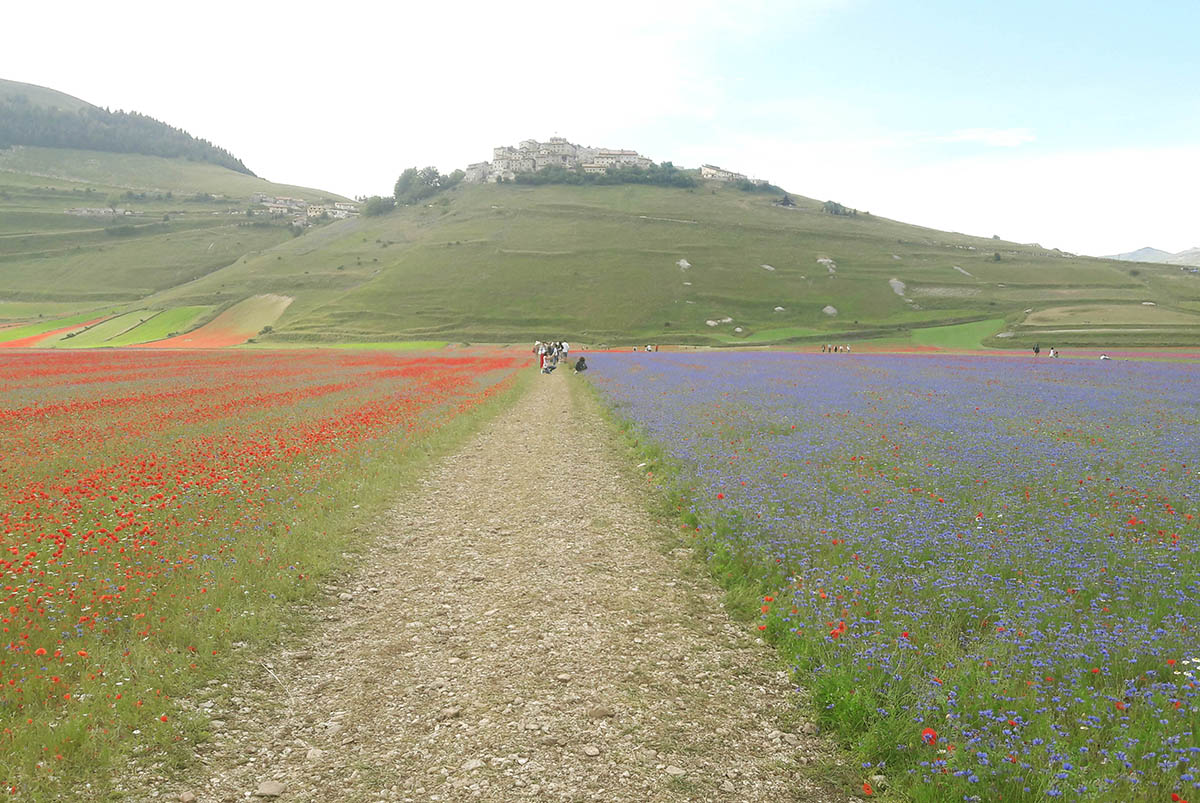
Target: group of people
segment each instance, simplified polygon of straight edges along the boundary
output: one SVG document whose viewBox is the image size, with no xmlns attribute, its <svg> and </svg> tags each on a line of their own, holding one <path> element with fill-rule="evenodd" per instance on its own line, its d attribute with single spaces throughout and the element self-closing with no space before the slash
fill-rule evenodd
<svg viewBox="0 0 1200 803">
<path fill-rule="evenodd" d="M 1051 346 L 1048 351 L 1048 356 L 1052 358 L 1060 357 L 1061 353 L 1058 350 Z M 1034 344 L 1033 351 L 1035 357 L 1040 355 L 1041 349 L 1040 344 Z"/>
<path fill-rule="evenodd" d="M 851 348 L 850 344 L 823 344 L 821 348 L 821 353 L 851 353 Z"/>
<path fill-rule="evenodd" d="M 569 344 L 565 341 L 554 341 L 544 342 L 539 340 L 534 343 L 533 352 L 539 359 L 539 370 L 547 375 L 556 369 L 560 361 L 567 362 L 569 355 Z M 587 365 L 584 357 L 580 356 L 574 365 L 574 372 L 578 373 L 587 370 Z"/>
</svg>

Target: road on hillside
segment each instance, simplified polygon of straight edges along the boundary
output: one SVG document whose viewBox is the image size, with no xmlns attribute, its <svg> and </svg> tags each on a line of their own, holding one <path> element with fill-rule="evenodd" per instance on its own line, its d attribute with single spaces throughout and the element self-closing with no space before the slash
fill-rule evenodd
<svg viewBox="0 0 1200 803">
<path fill-rule="evenodd" d="M 214 740 L 197 746 L 197 766 L 184 778 L 163 767 L 138 770 L 128 786 L 134 799 L 234 801 L 256 794 L 284 801 L 402 801 L 517 800 L 578 801 L 826 801 L 847 799 L 812 780 L 814 766 L 838 761 L 835 752 L 794 711 L 796 691 L 750 625 L 732 623 L 720 606 L 721 594 L 679 544 L 669 524 L 647 514 L 646 492 L 587 393 L 572 393 L 569 385 L 582 379 L 563 373 L 542 377 L 509 409 L 398 499 L 361 570 L 331 591 L 337 602 L 304 644 L 276 655 L 252 658 L 248 676 L 231 689 L 232 710 L 212 709 Z"/>
</svg>

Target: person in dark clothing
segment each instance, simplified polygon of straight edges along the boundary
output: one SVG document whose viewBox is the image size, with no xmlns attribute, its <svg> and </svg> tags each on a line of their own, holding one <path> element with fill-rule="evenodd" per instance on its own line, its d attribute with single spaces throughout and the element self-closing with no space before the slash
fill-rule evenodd
<svg viewBox="0 0 1200 803">
<path fill-rule="evenodd" d="M 581 356 L 577 361 L 574 367 L 575 373 L 586 371 L 588 367 L 586 363 L 585 358 Z"/>
</svg>

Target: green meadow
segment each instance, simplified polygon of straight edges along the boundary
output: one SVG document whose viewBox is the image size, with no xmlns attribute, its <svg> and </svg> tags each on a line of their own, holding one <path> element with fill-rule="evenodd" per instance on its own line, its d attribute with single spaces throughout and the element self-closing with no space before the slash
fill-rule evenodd
<svg viewBox="0 0 1200 803">
<path fill-rule="evenodd" d="M 1050 248 L 918 227 L 872 215 L 837 216 L 824 213 L 818 201 L 793 195 L 795 207 L 779 206 L 779 193 L 749 193 L 712 181 L 690 189 L 643 186 L 460 185 L 418 206 L 402 207 L 384 215 L 323 223 L 296 237 L 282 222 L 245 214 L 253 191 L 330 201 L 332 194 L 269 182 L 209 164 L 133 155 L 17 147 L 0 153 L 0 323 L 156 310 L 158 315 L 126 333 L 117 322 L 56 342 L 60 346 L 128 345 L 187 331 L 252 296 L 277 295 L 294 299 L 271 328 L 255 337 L 260 344 L 439 342 L 523 342 L 540 336 L 594 345 L 653 343 L 816 347 L 822 342 L 873 342 L 952 348 L 1094 345 L 1107 346 L 1200 345 L 1200 277 L 1177 268 L 1073 256 Z M 67 209 L 116 206 L 134 213 L 114 220 L 65 214 Z"/>
</svg>

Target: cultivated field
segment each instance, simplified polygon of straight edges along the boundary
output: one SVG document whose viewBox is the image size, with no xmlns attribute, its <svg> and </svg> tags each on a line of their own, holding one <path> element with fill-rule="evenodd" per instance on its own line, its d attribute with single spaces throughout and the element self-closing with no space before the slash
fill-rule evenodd
<svg viewBox="0 0 1200 803">
<path fill-rule="evenodd" d="M 532 329 L 559 332 L 571 342 L 608 343 L 664 342 L 723 346 L 877 339 L 904 346 L 949 340 L 964 346 L 1028 347 L 1035 343 L 1156 346 L 1200 343 L 1200 276 L 1174 267 L 1077 257 L 1046 247 L 922 228 L 873 215 L 837 216 L 824 213 L 819 201 L 794 195 L 795 207 L 780 207 L 778 192 L 749 193 L 712 181 L 691 189 L 625 186 L 460 185 L 421 204 L 377 217 L 335 221 L 294 238 L 281 220 L 245 214 L 254 191 L 321 201 L 343 200 L 327 192 L 273 184 L 212 165 L 144 156 L 29 148 L 0 152 L 0 322 L 28 322 L 83 313 L 96 317 L 145 310 L 208 307 L 188 325 L 196 328 L 240 301 L 267 294 L 294 299 L 265 339 L 277 343 L 421 341 L 524 342 Z M 67 209 L 114 207 L 135 213 L 115 220 L 66 214 Z"/>
<path fill-rule="evenodd" d="M 398 472 L 429 438 L 511 385 L 517 360 L 502 354 L 310 353 L 9 352 L 0 357 L 0 591 L 3 596 L 4 651 L 0 667 L 0 783 L 27 799 L 90 799 L 84 784 L 103 782 L 119 759 L 204 740 L 208 718 L 184 698 L 206 683 L 227 680 L 236 662 L 274 636 L 294 617 L 289 607 L 319 592 L 319 582 L 353 545 L 355 522 L 390 499 L 404 474 Z"/>
<path fill-rule="evenodd" d="M 1200 748 L 1200 571 L 1195 560 L 1200 510 L 1200 373 L 1195 364 L 905 356 L 666 354 L 595 354 L 589 377 L 642 440 L 651 478 L 669 477 L 664 484 L 694 539 L 730 587 L 729 603 L 759 618 L 759 627 L 792 661 L 796 679 L 814 692 L 817 714 L 859 757 L 864 794 L 877 774 L 908 800 L 1161 801 L 1197 796 L 1200 785 L 1195 766 Z"/>
</svg>

